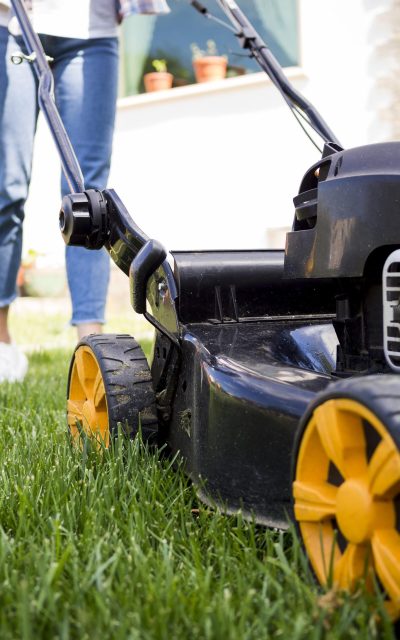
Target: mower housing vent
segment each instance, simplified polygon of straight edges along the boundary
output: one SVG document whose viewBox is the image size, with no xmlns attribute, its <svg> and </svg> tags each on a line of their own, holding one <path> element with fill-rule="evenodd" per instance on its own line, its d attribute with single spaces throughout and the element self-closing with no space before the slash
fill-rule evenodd
<svg viewBox="0 0 400 640">
<path fill-rule="evenodd" d="M 383 328 L 384 338 L 383 345 L 386 362 L 393 371 L 400 372 L 400 249 L 391 252 L 384 265 L 382 276 L 383 310 Z"/>
</svg>

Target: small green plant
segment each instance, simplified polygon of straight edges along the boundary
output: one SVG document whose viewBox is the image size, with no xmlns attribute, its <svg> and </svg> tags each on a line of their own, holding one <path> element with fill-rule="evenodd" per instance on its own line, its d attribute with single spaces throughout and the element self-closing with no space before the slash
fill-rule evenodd
<svg viewBox="0 0 400 640">
<path fill-rule="evenodd" d="M 197 59 L 208 56 L 219 56 L 215 41 L 211 40 L 207 40 L 206 45 L 206 49 L 201 49 L 196 43 L 192 43 L 191 46 L 192 56 L 194 60 Z"/>
<path fill-rule="evenodd" d="M 44 255 L 45 254 L 41 253 L 34 249 L 29 249 L 23 258 L 21 262 L 22 266 L 28 268 L 35 266 L 35 265 L 37 258 Z"/>
<path fill-rule="evenodd" d="M 163 72 L 167 72 L 167 61 L 164 59 L 154 59 L 156 60 L 152 60 L 152 65 L 156 72 L 162 73 Z"/>
</svg>

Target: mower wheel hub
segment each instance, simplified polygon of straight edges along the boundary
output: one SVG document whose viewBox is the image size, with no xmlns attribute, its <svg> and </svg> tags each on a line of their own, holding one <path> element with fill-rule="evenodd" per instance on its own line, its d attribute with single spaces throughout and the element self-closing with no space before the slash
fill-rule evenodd
<svg viewBox="0 0 400 640">
<path fill-rule="evenodd" d="M 359 480 L 350 479 L 342 484 L 338 491 L 337 498 L 337 511 L 336 515 L 338 524 L 344 536 L 351 542 L 358 544 L 367 541 L 370 537 L 373 528 L 375 511 L 372 497 L 366 484 Z"/>
</svg>

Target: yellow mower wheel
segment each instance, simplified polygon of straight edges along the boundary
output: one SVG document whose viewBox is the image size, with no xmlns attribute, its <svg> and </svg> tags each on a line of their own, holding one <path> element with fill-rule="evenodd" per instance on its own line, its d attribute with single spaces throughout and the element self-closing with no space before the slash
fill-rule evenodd
<svg viewBox="0 0 400 640">
<path fill-rule="evenodd" d="M 119 425 L 129 437 L 133 438 L 137 434 L 140 424 L 143 440 L 152 441 L 157 437 L 157 420 L 154 394 L 151 375 L 146 358 L 139 344 L 129 335 L 102 334 L 89 336 L 80 341 L 71 360 L 68 383 L 67 400 L 67 416 L 70 433 L 73 441 L 78 444 L 82 444 L 82 436 L 87 437 L 108 448 L 111 440 L 117 435 Z"/>
<path fill-rule="evenodd" d="M 365 579 L 367 588 L 372 588 L 376 580 L 382 587 L 388 612 L 394 620 L 400 616 L 400 378 L 390 375 L 355 378 L 338 382 L 322 393 L 307 413 L 300 427 L 295 456 L 293 491 L 295 517 L 305 549 L 318 580 L 324 585 L 332 581 L 338 588 L 351 591 L 361 579 Z"/>
</svg>

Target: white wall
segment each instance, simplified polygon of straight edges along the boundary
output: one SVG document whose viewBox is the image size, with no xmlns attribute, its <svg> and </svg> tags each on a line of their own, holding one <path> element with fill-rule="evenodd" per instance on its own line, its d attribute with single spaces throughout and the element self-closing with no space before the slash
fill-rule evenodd
<svg viewBox="0 0 400 640">
<path fill-rule="evenodd" d="M 399 70 L 398 31 L 400 8 L 398 0 L 338 0 L 321 2 L 317 0 L 300 0 L 302 66 L 309 79 L 306 95 L 317 104 L 336 133 L 346 147 L 398 138 L 398 123 L 395 130 L 394 110 L 397 106 L 400 87 L 398 77 Z"/>
<path fill-rule="evenodd" d="M 280 238 L 279 228 L 290 226 L 293 213 L 292 198 L 307 167 L 319 156 L 298 126 L 277 92 L 262 73 L 213 84 L 174 89 L 164 94 L 147 95 L 121 100 L 118 111 L 112 170 L 109 185 L 116 189 L 137 223 L 148 235 L 160 239 L 169 249 L 244 248 L 271 246 Z M 301 68 L 287 71 L 295 86 L 311 99 L 346 147 L 388 139 L 399 134 L 398 102 L 395 18 L 397 14 L 396 0 L 300 0 Z M 60 259 L 62 248 L 57 223 L 59 205 L 57 160 L 45 126 L 41 126 L 38 133 L 31 193 L 27 208 L 25 247 L 52 253 L 55 261 Z"/>
</svg>

